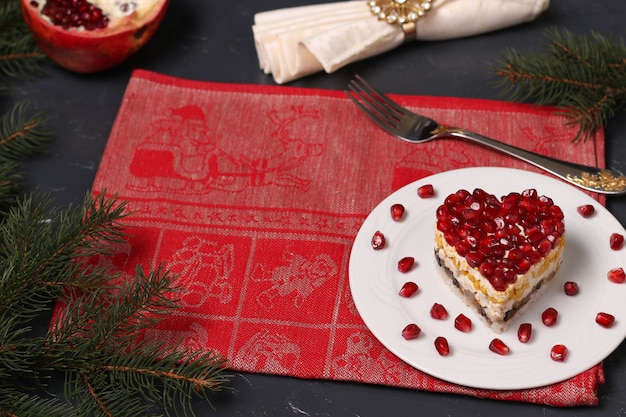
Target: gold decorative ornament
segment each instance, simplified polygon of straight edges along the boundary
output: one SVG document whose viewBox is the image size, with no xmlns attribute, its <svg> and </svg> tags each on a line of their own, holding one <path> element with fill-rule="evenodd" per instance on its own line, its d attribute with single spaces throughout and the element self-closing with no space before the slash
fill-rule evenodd
<svg viewBox="0 0 626 417">
<path fill-rule="evenodd" d="M 432 135 L 447 135 L 456 133 L 459 134 L 465 134 L 464 130 L 457 127 L 442 125 L 438 125 L 437 127 L 430 131 L 431 136 Z"/>
<path fill-rule="evenodd" d="M 623 190 L 626 186 L 626 177 L 622 175 L 617 176 L 607 171 L 603 171 L 598 174 L 591 174 L 583 173 L 581 177 L 568 175 L 568 179 L 584 187 L 593 188 L 600 188 L 609 191 L 618 191 Z"/>
<path fill-rule="evenodd" d="M 402 27 L 405 34 L 405 41 L 416 40 L 416 22 L 430 11 L 434 0 L 370 0 L 368 3 L 370 10 L 380 21 L 384 21 L 390 24 L 396 24 Z"/>
</svg>

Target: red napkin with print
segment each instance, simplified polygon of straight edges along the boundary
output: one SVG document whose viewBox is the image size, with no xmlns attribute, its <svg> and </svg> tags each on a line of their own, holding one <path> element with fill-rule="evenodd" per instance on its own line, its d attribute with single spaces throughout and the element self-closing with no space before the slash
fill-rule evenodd
<svg viewBox="0 0 626 417">
<path fill-rule="evenodd" d="M 184 80 L 145 71 L 136 71 L 130 80 L 93 185 L 93 193 L 110 192 L 127 201 L 134 214 L 125 220 L 131 225 L 129 244 L 112 259 L 115 266 L 133 275 L 136 265 L 166 265 L 184 287 L 181 310 L 144 335 L 174 342 L 184 338 L 186 347 L 216 350 L 226 358 L 233 370 L 317 379 L 341 380 L 560 406 L 597 405 L 597 389 L 605 381 L 601 364 L 575 377 L 551 386 L 515 391 L 494 391 L 469 388 L 439 380 L 407 365 L 384 348 L 369 331 L 355 309 L 348 283 L 348 263 L 352 242 L 365 217 L 386 195 L 415 180 L 442 171 L 471 166 L 503 166 L 538 171 L 525 163 L 473 144 L 446 139 L 417 146 L 395 139 L 367 120 L 342 92 L 288 87 L 224 84 Z M 459 125 L 539 153 L 589 165 L 604 166 L 604 145 L 602 133 L 587 142 L 571 143 L 575 132 L 548 108 L 486 100 L 395 95 L 399 102 L 440 122 Z"/>
</svg>

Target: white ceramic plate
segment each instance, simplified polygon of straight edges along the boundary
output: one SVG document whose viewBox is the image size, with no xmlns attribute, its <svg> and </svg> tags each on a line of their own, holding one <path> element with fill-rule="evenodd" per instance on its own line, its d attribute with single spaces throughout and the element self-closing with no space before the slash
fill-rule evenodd
<svg viewBox="0 0 626 417">
<path fill-rule="evenodd" d="M 366 219 L 356 237 L 351 253 L 349 269 L 350 288 L 357 308 L 367 326 L 383 345 L 406 363 L 431 375 L 453 383 L 484 389 L 524 389 L 556 383 L 574 376 L 599 363 L 618 347 L 626 335 L 626 284 L 616 284 L 607 280 L 607 272 L 614 267 L 626 267 L 626 248 L 616 251 L 609 248 L 609 234 L 616 232 L 626 235 L 623 226 L 599 203 L 574 187 L 544 175 L 513 169 L 485 167 L 454 170 L 425 178 L 401 188 L 381 202 Z M 543 295 L 521 316 L 512 322 L 506 332 L 498 335 L 487 328 L 474 311 L 465 305 L 442 280 L 436 270 L 433 251 L 433 234 L 436 209 L 448 195 L 462 188 L 471 191 L 478 187 L 499 196 L 533 187 L 541 194 L 551 197 L 565 213 L 567 239 L 562 266 Z M 522 321 L 533 324 L 533 335 L 530 343 L 522 344 L 517 339 L 517 328 Z M 540 315 L 548 307 L 555 307 L 559 313 L 558 323 L 551 329 L 542 324 Z M 501 338 L 511 349 L 510 355 L 500 356 L 490 351 L 488 345 L 495 336 Z M 469 334 L 454 329 L 454 319 L 460 312 L 472 319 L 473 329 Z M 417 323 L 423 330 L 417 339 L 406 341 L 400 333 L 408 323 Z M 429 312 L 434 302 L 442 303 L 450 313 L 448 319 L 440 321 L 431 318 Z M 569 352 L 565 362 L 555 362 L 550 357 L 551 346 L 564 343 Z M 406 281 L 414 281 L 420 286 L 419 292 L 411 298 L 400 297 L 397 292 Z M 449 356 L 441 357 L 434 348 L 434 339 L 438 336 L 446 337 L 452 350 Z M 596 313 L 607 312 L 617 317 L 614 326 L 608 329 L 595 324 Z M 406 256 L 413 256 L 418 265 L 408 273 L 398 272 L 397 261 Z M 390 217 L 390 205 L 401 202 L 406 208 L 404 220 L 396 222 Z M 378 229 L 385 234 L 387 244 L 383 250 L 372 250 L 371 238 Z M 436 197 L 424 199 L 417 196 L 417 187 L 432 183 L 436 192 Z M 581 291 L 575 296 L 565 296 L 562 284 L 567 281 L 578 282 Z M 594 204 L 596 213 L 591 218 L 584 218 L 575 210 L 582 204 Z"/>
</svg>

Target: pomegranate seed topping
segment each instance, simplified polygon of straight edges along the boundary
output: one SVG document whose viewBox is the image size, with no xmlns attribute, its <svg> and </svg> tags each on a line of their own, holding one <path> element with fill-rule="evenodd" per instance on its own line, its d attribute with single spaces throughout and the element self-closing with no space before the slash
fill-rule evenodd
<svg viewBox="0 0 626 417">
<path fill-rule="evenodd" d="M 446 338 L 441 336 L 440 336 L 435 339 L 434 344 L 437 351 L 441 356 L 448 356 L 450 352 L 450 350 L 448 342 Z"/>
<path fill-rule="evenodd" d="M 102 10 L 86 0 L 74 0 L 70 1 L 62 0 L 47 0 L 41 10 L 41 13 L 49 18 L 53 25 L 62 27 L 63 29 L 78 28 L 82 27 L 86 30 L 90 31 L 107 27 L 109 23 L 109 18 L 103 14 Z M 39 5 L 35 2 L 31 2 L 31 6 L 36 7 Z"/>
<path fill-rule="evenodd" d="M 382 232 L 378 231 L 376 231 L 372 238 L 371 243 L 373 249 L 375 250 L 379 250 L 385 247 L 385 237 Z"/>
<path fill-rule="evenodd" d="M 472 329 L 472 321 L 466 316 L 462 314 L 459 314 L 455 319 L 454 327 L 460 331 L 465 332 L 470 332 Z"/>
<path fill-rule="evenodd" d="M 394 221 L 398 221 L 402 220 L 403 216 L 404 216 L 405 210 L 404 206 L 402 204 L 396 203 L 398 204 L 393 204 L 390 209 L 391 213 L 391 216 Z"/>
<path fill-rule="evenodd" d="M 555 308 L 549 307 L 543 312 L 541 317 L 542 319 L 543 324 L 549 327 L 551 327 L 555 325 L 557 321 L 558 316 L 558 312 Z"/>
<path fill-rule="evenodd" d="M 425 184 L 427 185 L 420 186 L 417 191 L 418 196 L 422 198 L 429 198 L 434 196 L 435 195 L 434 188 L 432 184 Z"/>
<path fill-rule="evenodd" d="M 550 356 L 552 360 L 559 362 L 563 362 L 566 358 L 568 352 L 567 347 L 561 344 L 558 344 L 553 346 L 550 352 Z"/>
<path fill-rule="evenodd" d="M 614 268 L 610 270 L 607 274 L 607 277 L 611 282 L 620 284 L 625 282 L 626 280 L 626 273 L 625 273 L 623 268 L 619 267 L 620 268 Z"/>
<path fill-rule="evenodd" d="M 608 313 L 603 312 L 599 312 L 596 316 L 596 320 L 595 318 L 596 323 L 603 327 L 608 328 L 612 327 L 615 321 L 615 317 L 612 315 Z"/>
<path fill-rule="evenodd" d="M 413 267 L 415 263 L 415 259 L 412 257 L 404 257 L 398 261 L 398 270 L 403 273 L 409 272 Z"/>
<path fill-rule="evenodd" d="M 532 325 L 529 323 L 521 323 L 518 329 L 518 340 L 522 343 L 526 343 L 530 340 L 532 333 Z"/>
<path fill-rule="evenodd" d="M 618 233 L 612 233 L 610 236 L 610 245 L 611 249 L 616 250 L 620 250 L 623 246 L 624 240 L 624 236 Z"/>
<path fill-rule="evenodd" d="M 413 323 L 411 323 L 406 326 L 402 331 L 402 337 L 407 340 L 415 339 L 416 338 L 420 335 L 421 331 L 420 327 L 417 325 Z"/>
<path fill-rule="evenodd" d="M 432 307 L 431 306 L 430 314 L 433 319 L 440 320 L 444 320 L 448 317 L 448 313 L 445 307 L 442 305 L 438 303 L 434 303 Z"/>
<path fill-rule="evenodd" d="M 466 254 L 465 258 L 470 267 L 475 268 L 475 267 L 479 267 L 480 265 L 483 261 L 485 257 L 481 252 L 473 251 Z"/>
<path fill-rule="evenodd" d="M 409 282 L 404 283 L 399 292 L 399 295 L 407 298 L 412 296 L 417 292 L 419 288 L 417 284 L 413 282 L 409 281 Z"/>
<path fill-rule="evenodd" d="M 490 343 L 489 348 L 491 351 L 500 355 L 505 355 L 509 354 L 510 350 L 508 346 L 500 339 L 498 338 L 494 338 Z"/>
<path fill-rule="evenodd" d="M 566 295 L 571 296 L 578 294 L 579 290 L 579 288 L 576 282 L 569 281 L 564 283 L 564 291 Z"/>
<path fill-rule="evenodd" d="M 465 190 L 460 190 L 447 196 L 443 205 L 437 209 L 437 229 L 442 233 L 447 244 L 454 247 L 458 255 L 463 258 L 471 268 L 477 268 L 497 291 L 504 291 L 522 275 L 527 273 L 533 266 L 552 253 L 559 244 L 565 231 L 562 211 L 550 198 L 538 195 L 537 190 L 530 188 L 520 193 L 513 192 L 499 199 L 481 189 L 476 189 L 471 193 Z"/>
<path fill-rule="evenodd" d="M 590 204 L 585 204 L 587 205 L 582 205 L 578 207 L 577 208 L 578 213 L 582 216 L 586 218 L 587 218 L 594 214 L 595 210 L 594 206 Z"/>
</svg>

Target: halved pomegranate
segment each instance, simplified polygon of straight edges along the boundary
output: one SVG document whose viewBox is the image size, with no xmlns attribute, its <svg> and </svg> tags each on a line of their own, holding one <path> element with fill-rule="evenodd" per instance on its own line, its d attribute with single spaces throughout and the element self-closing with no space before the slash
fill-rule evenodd
<svg viewBox="0 0 626 417">
<path fill-rule="evenodd" d="M 21 0 L 22 12 L 36 42 L 42 51 L 52 60 L 65 69 L 79 73 L 93 73 L 110 68 L 121 63 L 142 47 L 152 36 L 163 19 L 170 0 Z"/>
</svg>

